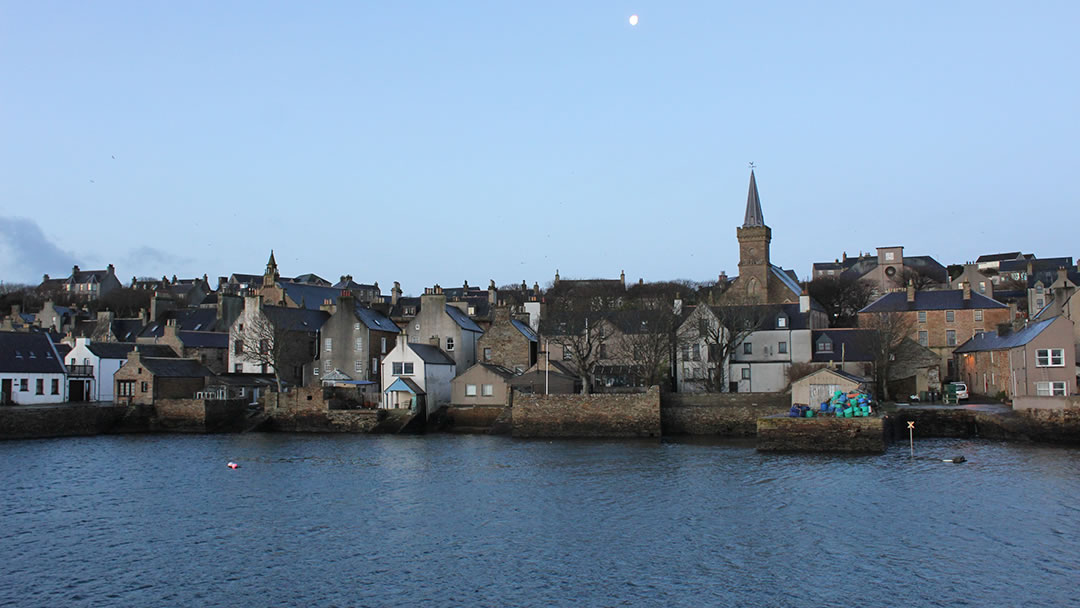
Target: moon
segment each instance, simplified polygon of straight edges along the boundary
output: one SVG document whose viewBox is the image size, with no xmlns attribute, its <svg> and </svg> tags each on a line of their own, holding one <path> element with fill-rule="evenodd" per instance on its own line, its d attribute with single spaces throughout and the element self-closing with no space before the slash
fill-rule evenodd
<svg viewBox="0 0 1080 608">
<path fill-rule="evenodd" d="M 629 17 L 629 23 L 631 26 L 635 26 L 638 24 L 639 18 L 637 14 L 634 14 Z"/>
</svg>

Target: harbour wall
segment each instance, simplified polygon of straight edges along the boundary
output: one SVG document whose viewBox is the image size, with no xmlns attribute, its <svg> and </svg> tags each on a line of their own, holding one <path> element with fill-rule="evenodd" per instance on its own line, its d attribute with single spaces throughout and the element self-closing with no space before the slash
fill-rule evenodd
<svg viewBox="0 0 1080 608">
<path fill-rule="evenodd" d="M 642 393 L 614 394 L 569 394 L 547 395 L 515 393 L 512 408 L 511 434 L 515 437 L 578 437 L 591 438 L 614 437 L 661 437 L 660 389 L 655 386 Z"/>
</svg>

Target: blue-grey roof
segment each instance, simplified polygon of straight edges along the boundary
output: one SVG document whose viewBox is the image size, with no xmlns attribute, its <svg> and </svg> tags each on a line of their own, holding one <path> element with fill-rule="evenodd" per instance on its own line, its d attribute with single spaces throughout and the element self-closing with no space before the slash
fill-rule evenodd
<svg viewBox="0 0 1080 608">
<path fill-rule="evenodd" d="M 407 343 L 407 346 L 413 350 L 426 364 L 454 365 L 455 361 L 448 355 L 438 347 L 433 345 L 416 343 Z"/>
<path fill-rule="evenodd" d="M 384 314 L 376 310 L 366 307 L 357 305 L 355 311 L 357 317 L 367 326 L 369 330 L 398 333 L 400 332 L 400 328 L 395 324 Z"/>
<path fill-rule="evenodd" d="M 91 342 L 86 346 L 89 351 L 100 358 L 109 359 L 126 359 L 129 353 L 137 347 L 141 356 L 160 358 L 175 358 L 176 354 L 169 345 L 159 344 L 138 344 L 127 342 Z"/>
<path fill-rule="evenodd" d="M 405 390 L 415 395 L 426 395 L 425 391 L 418 386 L 414 381 L 406 377 L 398 377 L 388 388 L 384 390 L 384 393 L 395 392 Z"/>
<path fill-rule="evenodd" d="M 196 308 L 190 307 L 181 309 L 169 311 L 163 314 L 160 319 L 151 322 L 139 333 L 139 337 L 160 337 L 164 335 L 164 328 L 169 321 L 174 321 L 178 331 L 211 331 L 217 328 L 218 321 L 216 308 Z"/>
<path fill-rule="evenodd" d="M 47 334 L 30 332 L 0 332 L 0 371 L 8 373 L 64 373 L 65 369 Z"/>
<path fill-rule="evenodd" d="M 875 360 L 872 351 L 873 330 L 861 329 L 828 329 L 813 331 L 811 349 L 813 362 L 840 361 L 842 357 L 844 361 L 856 361 L 863 362 Z M 832 352 L 818 352 L 818 344 L 825 341 L 832 342 Z"/>
<path fill-rule="evenodd" d="M 528 339 L 533 342 L 538 342 L 538 336 L 529 325 L 513 318 L 510 323 Z"/>
<path fill-rule="evenodd" d="M 140 355 L 140 363 L 154 375 L 164 377 L 176 377 L 191 378 L 213 376 L 212 372 L 199 361 L 194 359 L 162 358 L 144 357 Z"/>
<path fill-rule="evenodd" d="M 291 308 L 272 306 L 264 306 L 262 311 L 275 327 L 289 331 L 313 332 L 320 329 L 329 317 L 329 313 L 324 311 L 301 308 Z"/>
<path fill-rule="evenodd" d="M 204 348 L 228 348 L 229 334 L 224 332 L 183 331 L 179 331 L 178 336 L 185 346 L 189 347 Z"/>
<path fill-rule="evenodd" d="M 802 294 L 802 289 L 798 282 L 791 277 L 784 269 L 774 265 L 770 265 L 770 268 L 774 276 L 780 279 L 783 284 L 797 296 Z"/>
<path fill-rule="evenodd" d="M 1015 260 L 1021 257 L 1022 253 L 1019 251 L 1013 252 L 982 255 L 976 259 L 976 263 L 997 262 L 1008 260 Z"/>
<path fill-rule="evenodd" d="M 332 287 L 301 283 L 295 283 L 282 281 L 278 284 L 285 292 L 288 298 L 297 305 L 312 310 L 318 310 L 325 300 L 336 301 L 342 290 Z"/>
<path fill-rule="evenodd" d="M 891 292 L 882 296 L 858 312 L 890 312 L 932 310 L 988 309 L 1007 308 L 1007 305 L 972 291 L 969 301 L 963 298 L 963 290 L 932 290 L 915 292 L 915 302 L 908 302 L 906 291 Z"/>
<path fill-rule="evenodd" d="M 449 304 L 447 304 L 445 308 L 448 315 L 464 330 L 483 333 L 483 331 L 467 314 L 456 307 Z"/>
<path fill-rule="evenodd" d="M 1057 317 L 1030 324 L 1025 328 L 1002 337 L 995 331 L 986 332 L 977 335 L 955 349 L 953 353 L 980 352 L 1008 349 L 1025 345 L 1029 343 L 1047 328 Z"/>
</svg>

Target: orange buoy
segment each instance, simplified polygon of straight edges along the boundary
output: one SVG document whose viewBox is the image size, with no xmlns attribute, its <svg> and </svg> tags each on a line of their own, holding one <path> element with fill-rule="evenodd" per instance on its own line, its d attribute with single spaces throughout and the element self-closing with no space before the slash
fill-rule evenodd
<svg viewBox="0 0 1080 608">
<path fill-rule="evenodd" d="M 227 467 L 231 469 L 237 469 L 241 466 L 238 463 L 230 461 L 231 462 L 227 463 Z"/>
</svg>

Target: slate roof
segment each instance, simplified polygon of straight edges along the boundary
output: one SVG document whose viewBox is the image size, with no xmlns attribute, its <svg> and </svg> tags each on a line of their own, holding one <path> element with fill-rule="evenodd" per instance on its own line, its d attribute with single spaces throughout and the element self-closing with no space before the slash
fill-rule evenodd
<svg viewBox="0 0 1080 608">
<path fill-rule="evenodd" d="M 143 344 L 116 342 L 90 342 L 87 346 L 88 350 L 100 358 L 111 359 L 126 359 L 131 351 L 137 346 L 141 356 L 160 358 L 175 358 L 176 354 L 170 346 L 158 344 Z"/>
<path fill-rule="evenodd" d="M 538 342 L 538 336 L 528 324 L 516 319 L 512 319 L 511 324 L 531 342 Z"/>
<path fill-rule="evenodd" d="M 400 328 L 390 319 L 382 313 L 376 310 L 363 306 L 357 305 L 355 311 L 356 315 L 365 325 L 370 330 L 387 332 L 400 333 Z"/>
<path fill-rule="evenodd" d="M 73 273 L 65 282 L 73 284 L 96 283 L 101 283 L 108 275 L 108 270 L 82 270 Z"/>
<path fill-rule="evenodd" d="M 955 349 L 954 353 L 980 352 L 1009 349 L 1027 344 L 1044 331 L 1057 317 L 1029 324 L 1025 328 L 1002 337 L 995 331 L 986 332 L 977 335 Z"/>
<path fill-rule="evenodd" d="M 446 313 L 464 330 L 483 333 L 483 331 L 467 314 L 456 307 L 449 304 L 446 304 Z"/>
<path fill-rule="evenodd" d="M 1073 259 L 1070 257 L 1057 257 L 1052 258 L 1012 260 L 1001 263 L 998 269 L 1000 273 L 1013 272 L 1027 272 L 1029 263 L 1031 264 L 1032 272 L 1047 271 L 1056 271 L 1057 268 L 1064 267 L 1073 267 Z"/>
<path fill-rule="evenodd" d="M 765 226 L 761 207 L 755 175 L 752 169 L 749 183 L 748 196 L 743 227 Z"/>
<path fill-rule="evenodd" d="M 976 263 L 999 262 L 1009 260 L 1014 260 L 1019 259 L 1023 254 L 1019 251 L 1014 252 L 1003 253 L 982 255 L 977 258 Z"/>
<path fill-rule="evenodd" d="M 216 308 L 206 308 L 190 307 L 165 312 L 158 321 L 152 321 L 139 333 L 139 337 L 160 337 L 164 335 L 164 329 L 168 321 L 175 321 L 178 331 L 212 331 L 217 329 L 218 322 Z"/>
<path fill-rule="evenodd" d="M 933 290 L 915 292 L 915 302 L 908 303 L 906 291 L 891 292 L 882 296 L 858 312 L 889 312 L 933 310 L 990 309 L 1007 308 L 1007 305 L 975 292 L 970 293 L 970 300 L 963 300 L 963 290 Z"/>
<path fill-rule="evenodd" d="M 342 290 L 332 287 L 312 284 L 287 282 L 281 281 L 279 285 L 291 301 L 300 307 L 312 310 L 318 310 L 327 299 L 336 302 Z"/>
<path fill-rule="evenodd" d="M 827 368 L 822 368 L 811 373 L 803 378 L 809 378 L 817 374 L 830 373 L 835 374 L 841 377 L 857 383 L 866 383 L 870 382 L 870 379 L 855 375 L 839 369 L 834 369 L 826 367 Z"/>
<path fill-rule="evenodd" d="M 313 273 L 305 273 L 291 279 L 293 282 L 318 286 L 331 286 L 330 282 Z"/>
<path fill-rule="evenodd" d="M 205 377 L 214 375 L 201 362 L 195 359 L 161 358 L 140 356 L 140 363 L 155 376 L 164 377 L 179 377 L 184 378 Z"/>
<path fill-rule="evenodd" d="M 802 289 L 797 280 L 792 276 L 793 272 L 785 270 L 777 266 L 770 264 L 770 268 L 774 276 L 778 278 L 783 284 L 797 296 L 802 294 Z"/>
<path fill-rule="evenodd" d="M 62 360 L 66 359 L 66 355 L 73 349 L 70 345 L 62 343 L 54 343 L 54 347 Z"/>
<path fill-rule="evenodd" d="M 437 346 L 417 343 L 407 343 L 407 346 L 415 353 L 427 364 L 450 365 L 454 365 L 455 361 Z"/>
<path fill-rule="evenodd" d="M 9 373 L 65 373 L 66 371 L 47 334 L 28 332 L 0 332 L 0 372 Z"/>
<path fill-rule="evenodd" d="M 826 330 L 813 330 L 811 344 L 812 358 L 813 362 L 846 361 L 857 361 L 862 362 L 873 361 L 873 356 L 870 349 L 873 331 L 864 329 L 826 329 Z M 818 342 L 826 340 L 832 342 L 832 352 L 818 352 Z"/>
<path fill-rule="evenodd" d="M 228 348 L 229 334 L 225 332 L 182 331 L 176 334 L 186 347 L 205 348 L 219 348 L 223 349 Z"/>
<path fill-rule="evenodd" d="M 421 297 L 400 297 L 396 305 L 393 306 L 391 310 L 391 316 L 400 318 L 405 316 L 405 308 L 411 308 L 412 312 L 409 315 L 415 315 L 420 311 L 421 305 Z"/>
<path fill-rule="evenodd" d="M 799 330 L 810 329 L 810 314 L 800 312 L 800 306 L 797 302 L 777 305 L 760 305 L 741 307 L 737 308 L 761 308 L 767 310 L 773 308 L 777 309 L 773 320 L 766 320 L 760 329 L 764 331 L 769 330 Z M 779 327 L 776 321 L 781 312 L 787 316 L 787 327 Z M 824 311 L 815 300 L 811 299 L 811 310 Z M 725 307 L 711 306 L 715 313 L 722 318 L 723 313 L 717 310 Z"/>
<path fill-rule="evenodd" d="M 328 312 L 303 308 L 292 308 L 272 306 L 263 306 L 263 312 L 266 316 L 275 326 L 288 331 L 298 331 L 313 332 L 319 330 L 330 316 Z"/>
<path fill-rule="evenodd" d="M 111 331 L 118 341 L 124 342 L 133 341 L 139 334 L 143 327 L 143 323 L 141 319 L 114 319 L 111 324 Z"/>
<path fill-rule="evenodd" d="M 514 371 L 505 367 L 481 362 L 482 363 L 476 363 L 491 372 L 505 379 L 511 378 L 517 375 Z"/>
</svg>

